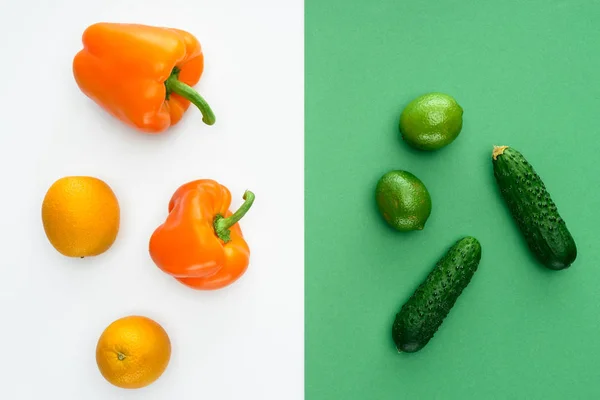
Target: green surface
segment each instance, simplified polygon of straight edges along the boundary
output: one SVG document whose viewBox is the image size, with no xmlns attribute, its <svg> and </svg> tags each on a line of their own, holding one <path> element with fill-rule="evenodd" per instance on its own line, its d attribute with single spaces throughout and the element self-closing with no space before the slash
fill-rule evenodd
<svg viewBox="0 0 600 400">
<path fill-rule="evenodd" d="M 306 283 L 306 399 L 454 399 L 600 399 L 600 246 L 597 241 L 600 223 L 597 156 L 600 151 L 600 23 L 600 2 L 591 0 L 402 2 L 395 0 L 350 2 L 339 0 L 306 0 Z M 535 263 L 495 187 L 490 156 L 493 145 L 512 145 L 524 154 L 540 174 L 577 242 L 579 254 L 571 269 L 553 272 Z M 397 354 L 390 335 L 394 314 L 453 242 L 465 234 L 479 238 L 484 252 L 479 269 L 433 340 L 418 354 Z M 402 109 L 412 98 L 430 91 L 441 91 L 453 95 L 465 110 L 463 131 L 455 142 L 436 153 L 420 153 L 400 141 L 397 122 Z M 377 212 L 373 193 L 379 176 L 391 169 L 407 169 L 423 180 L 432 195 L 433 211 L 424 231 L 400 233 L 388 227 Z"/>
</svg>

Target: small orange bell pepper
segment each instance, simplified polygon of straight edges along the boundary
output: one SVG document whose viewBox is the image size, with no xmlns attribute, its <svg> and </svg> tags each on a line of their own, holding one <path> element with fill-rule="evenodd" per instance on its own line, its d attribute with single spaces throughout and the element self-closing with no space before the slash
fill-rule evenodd
<svg viewBox="0 0 600 400">
<path fill-rule="evenodd" d="M 191 103 L 197 106 L 203 114 L 203 121 L 210 126 L 215 123 L 215 117 L 209 105 L 192 87 L 199 81 L 204 69 L 204 58 L 200 43 L 193 35 L 182 30 L 134 24 L 108 23 L 98 23 L 88 27 L 82 35 L 83 49 L 76 54 L 73 61 L 73 73 L 80 90 L 110 114 L 138 130 L 148 133 L 160 133 L 179 122 Z"/>
<path fill-rule="evenodd" d="M 155 230 L 150 239 L 149 250 L 152 260 L 163 271 L 189 287 L 201 290 L 211 290 L 223 288 L 234 282 L 244 274 L 248 267 L 250 251 L 241 231 L 238 221 L 245 215 L 252 205 L 255 197 L 252 192 L 246 191 L 243 197 L 245 201 L 235 213 L 230 212 L 231 195 L 228 189 L 213 180 L 205 179 L 187 183 L 178 188 L 169 203 L 167 220 Z"/>
</svg>

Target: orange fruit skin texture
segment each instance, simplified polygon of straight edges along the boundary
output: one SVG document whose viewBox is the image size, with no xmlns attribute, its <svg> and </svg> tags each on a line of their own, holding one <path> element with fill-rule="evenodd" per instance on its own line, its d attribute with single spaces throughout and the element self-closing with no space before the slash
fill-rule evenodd
<svg viewBox="0 0 600 400">
<path fill-rule="evenodd" d="M 117 198 L 111 188 L 103 181 L 97 178 L 82 176 L 73 176 L 59 179 L 48 189 L 42 204 L 42 217 L 43 225 L 47 238 L 55 249 L 62 254 L 69 257 L 84 257 L 95 256 L 105 252 L 112 246 L 118 234 L 120 223 L 120 210 Z"/>
<path fill-rule="evenodd" d="M 167 368 L 171 354 L 171 343 L 168 335 L 161 325 L 151 319 L 141 316 L 128 316 L 115 321 L 106 328 L 98 340 L 96 351 L 96 359 L 98 367 L 103 377 L 110 383 L 118 387 L 126 389 L 136 389 L 148 386 L 157 380 Z"/>
</svg>

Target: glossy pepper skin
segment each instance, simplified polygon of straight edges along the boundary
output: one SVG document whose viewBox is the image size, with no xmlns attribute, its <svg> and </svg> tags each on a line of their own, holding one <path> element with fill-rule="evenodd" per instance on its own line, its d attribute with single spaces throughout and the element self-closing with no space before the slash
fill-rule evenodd
<svg viewBox="0 0 600 400">
<path fill-rule="evenodd" d="M 143 132 L 153 134 L 162 132 L 179 122 L 192 101 L 201 110 L 204 122 L 211 126 L 215 121 L 214 114 L 207 103 L 192 87 L 200 81 L 204 67 L 204 58 L 201 45 L 193 35 L 182 30 L 136 24 L 106 23 L 102 22 L 91 25 L 84 32 L 82 36 L 83 49 L 76 54 L 73 61 L 73 72 L 75 80 L 81 91 L 114 117 Z"/>
<path fill-rule="evenodd" d="M 190 182 L 183 185 L 176 190 L 169 203 L 169 213 L 165 222 L 156 229 L 150 238 L 149 249 L 150 255 L 155 264 L 164 272 L 172 276 L 185 285 L 198 290 L 213 290 L 222 288 L 231 284 L 240 278 L 246 272 L 249 262 L 250 250 L 244 238 L 238 222 L 250 208 L 254 200 L 254 194 L 248 190 L 244 195 L 245 203 L 234 213 L 230 213 L 231 194 L 227 188 L 213 180 L 204 179 Z"/>
</svg>

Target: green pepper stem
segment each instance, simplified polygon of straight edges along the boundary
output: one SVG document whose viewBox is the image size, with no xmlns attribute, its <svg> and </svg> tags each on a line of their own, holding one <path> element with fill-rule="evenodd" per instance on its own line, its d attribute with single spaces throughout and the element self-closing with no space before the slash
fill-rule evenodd
<svg viewBox="0 0 600 400">
<path fill-rule="evenodd" d="M 176 67 L 172 72 L 168 79 L 165 82 L 167 100 L 171 93 L 175 93 L 190 101 L 192 103 L 200 110 L 203 116 L 203 121 L 208 125 L 213 125 L 216 119 L 212 110 L 204 98 L 194 89 L 190 86 L 179 80 L 179 74 L 180 70 Z"/>
<path fill-rule="evenodd" d="M 241 220 L 251 207 L 255 199 L 255 196 L 253 192 L 247 190 L 242 197 L 245 201 L 235 213 L 225 219 L 222 215 L 217 215 L 214 222 L 214 229 L 217 236 L 226 243 L 230 241 L 230 228 L 234 225 Z"/>
</svg>

